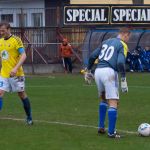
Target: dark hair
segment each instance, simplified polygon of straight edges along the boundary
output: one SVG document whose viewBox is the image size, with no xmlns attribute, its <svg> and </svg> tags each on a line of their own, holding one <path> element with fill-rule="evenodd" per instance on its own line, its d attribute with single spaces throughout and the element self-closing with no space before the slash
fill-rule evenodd
<svg viewBox="0 0 150 150">
<path fill-rule="evenodd" d="M 4 26 L 8 29 L 12 28 L 11 27 L 9 23 L 7 22 L 1 22 L 0 25 L 0 27 Z"/>
<path fill-rule="evenodd" d="M 126 27 L 122 27 L 121 29 L 120 27 L 119 33 L 131 33 L 131 30 L 130 29 Z"/>
</svg>

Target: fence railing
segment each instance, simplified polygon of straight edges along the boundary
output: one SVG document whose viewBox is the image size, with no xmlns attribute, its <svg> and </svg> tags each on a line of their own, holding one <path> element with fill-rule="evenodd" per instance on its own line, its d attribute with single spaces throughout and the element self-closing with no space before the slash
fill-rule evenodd
<svg viewBox="0 0 150 150">
<path fill-rule="evenodd" d="M 28 43 L 24 43 L 26 49 L 27 57 L 26 64 L 48 64 L 59 63 L 61 62 L 60 53 L 60 44 L 62 43 Z M 82 62 L 82 58 L 81 47 L 82 43 L 70 43 L 72 46 L 74 53 L 72 58 L 74 62 L 78 63 Z"/>
<path fill-rule="evenodd" d="M 78 56 L 79 53 L 81 53 L 81 47 L 83 43 L 84 39 L 85 36 L 87 31 L 85 29 L 79 28 L 64 28 L 60 29 L 56 28 L 13 28 L 12 31 L 13 34 L 18 36 L 21 37 L 22 40 L 25 46 L 28 56 L 26 63 L 55 63 L 59 62 L 59 51 L 60 43 L 64 37 L 68 39 L 69 43 L 71 43 L 72 46 L 75 52 L 75 56 L 81 63 L 81 59 L 78 58 L 82 56 Z"/>
</svg>

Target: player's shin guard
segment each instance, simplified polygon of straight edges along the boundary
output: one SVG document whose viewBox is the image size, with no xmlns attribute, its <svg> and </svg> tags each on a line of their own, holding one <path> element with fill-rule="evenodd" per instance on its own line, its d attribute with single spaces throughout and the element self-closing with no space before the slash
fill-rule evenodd
<svg viewBox="0 0 150 150">
<path fill-rule="evenodd" d="M 3 105 L 3 100 L 1 96 L 0 98 L 0 111 L 2 109 Z"/>
<path fill-rule="evenodd" d="M 25 111 L 28 118 L 32 120 L 31 109 L 30 101 L 29 101 L 28 97 L 24 99 L 22 99 L 23 106 Z"/>
<path fill-rule="evenodd" d="M 99 105 L 99 119 L 98 128 L 104 128 L 105 126 L 104 125 L 106 114 L 107 109 L 108 105 L 108 104 L 102 101 Z"/>
<path fill-rule="evenodd" d="M 108 110 L 108 122 L 109 120 L 108 133 L 111 134 L 109 135 L 114 134 L 115 130 L 116 123 L 117 117 L 117 109 L 112 107 L 111 106 Z"/>
</svg>

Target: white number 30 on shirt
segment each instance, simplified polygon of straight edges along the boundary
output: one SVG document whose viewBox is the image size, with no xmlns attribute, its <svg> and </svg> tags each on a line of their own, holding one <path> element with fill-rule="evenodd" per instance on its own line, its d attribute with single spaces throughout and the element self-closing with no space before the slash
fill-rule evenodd
<svg viewBox="0 0 150 150">
<path fill-rule="evenodd" d="M 114 46 L 107 47 L 109 46 L 107 44 L 103 44 L 105 45 L 102 45 L 101 54 L 100 52 L 99 59 L 102 59 L 106 61 L 110 60 L 113 55 L 114 51 Z"/>
</svg>

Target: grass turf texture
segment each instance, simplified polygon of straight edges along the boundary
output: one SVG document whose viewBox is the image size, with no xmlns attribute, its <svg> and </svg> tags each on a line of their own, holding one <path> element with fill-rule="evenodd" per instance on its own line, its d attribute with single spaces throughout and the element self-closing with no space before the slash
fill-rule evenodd
<svg viewBox="0 0 150 150">
<path fill-rule="evenodd" d="M 65 125 L 36 122 L 33 127 L 26 126 L 24 121 L 17 121 L 0 119 L 0 137 L 1 135 L 0 146 L 1 150 L 40 150 L 110 150 L 108 149 L 115 150 L 141 150 L 150 149 L 150 137 L 146 138 L 140 137 L 134 134 L 125 134 L 125 138 L 118 140 L 110 139 L 105 135 L 101 136 L 97 136 L 97 128 L 90 128 L 74 126 L 69 126 Z M 99 101 L 97 97 L 97 91 L 96 86 L 85 86 L 82 77 L 79 75 L 53 75 L 55 76 L 43 77 L 28 77 L 26 80 L 26 89 L 32 103 L 33 111 L 33 118 L 37 120 L 66 122 L 70 123 L 97 126 L 98 108 Z M 129 94 L 120 94 L 119 115 L 117 125 L 117 129 L 132 131 L 136 132 L 139 124 L 145 122 L 150 122 L 150 78 L 150 74 L 128 74 Z M 25 117 L 21 102 L 19 100 L 16 94 L 6 94 L 4 97 L 4 107 L 0 115 L 0 118 L 8 117 L 24 119 Z"/>
</svg>

